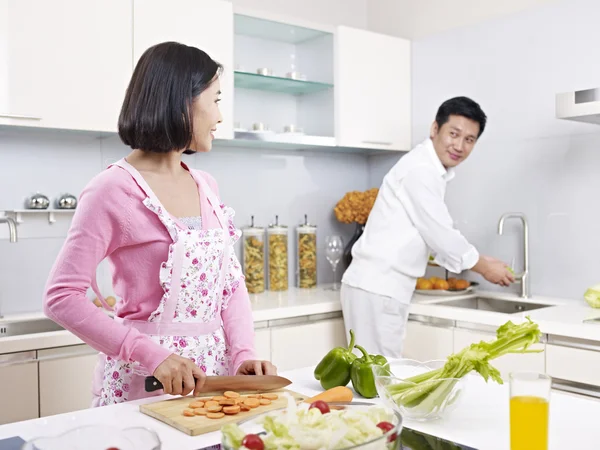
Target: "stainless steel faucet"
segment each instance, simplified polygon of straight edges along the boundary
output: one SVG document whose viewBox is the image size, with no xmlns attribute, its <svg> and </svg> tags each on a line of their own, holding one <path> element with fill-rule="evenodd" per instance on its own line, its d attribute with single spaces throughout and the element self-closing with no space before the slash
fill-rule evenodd
<svg viewBox="0 0 600 450">
<path fill-rule="evenodd" d="M 9 228 L 10 238 L 10 242 L 12 243 L 16 243 L 18 239 L 17 230 L 17 228 L 15 220 L 9 217 L 0 217 L 0 223 L 7 223 Z"/>
<path fill-rule="evenodd" d="M 507 213 L 502 215 L 498 224 L 498 234 L 503 235 L 503 228 L 505 220 L 510 219 L 518 219 L 522 222 L 523 230 L 523 260 L 524 268 L 523 272 L 519 274 L 515 274 L 515 279 L 521 282 L 521 298 L 530 298 L 530 284 L 529 261 L 529 237 L 528 224 L 525 215 L 522 213 Z"/>
</svg>

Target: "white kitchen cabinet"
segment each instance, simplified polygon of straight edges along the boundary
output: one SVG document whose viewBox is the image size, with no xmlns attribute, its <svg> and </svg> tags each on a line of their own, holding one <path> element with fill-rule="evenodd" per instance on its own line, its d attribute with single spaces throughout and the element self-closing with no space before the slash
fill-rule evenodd
<svg viewBox="0 0 600 450">
<path fill-rule="evenodd" d="M 117 121 L 127 84 L 132 72 L 132 39 L 131 35 L 132 7 L 131 1 L 119 0 L 90 0 L 83 2 L 76 0 L 0 0 L 0 124 L 65 129 L 116 132 Z"/>
<path fill-rule="evenodd" d="M 339 346 L 347 346 L 347 342 L 343 319 L 337 318 L 288 326 L 277 327 L 271 329 L 271 354 L 272 362 L 280 372 L 305 367 L 314 367 L 332 349 Z"/>
<path fill-rule="evenodd" d="M 453 352 L 453 333 L 452 328 L 431 325 L 409 320 L 407 323 L 406 333 L 403 346 L 403 358 L 406 358 L 421 361 L 445 359 Z"/>
<path fill-rule="evenodd" d="M 507 381 L 509 376 L 510 372 L 525 371 L 545 373 L 545 365 L 544 344 L 540 343 L 530 347 L 533 350 L 543 350 L 539 353 L 517 354 L 507 354 L 497 359 L 491 361 L 491 364 L 499 370 L 503 379 Z M 454 353 L 458 352 L 473 343 L 477 343 L 481 341 L 490 341 L 496 338 L 496 333 L 454 328 Z"/>
<path fill-rule="evenodd" d="M 345 147 L 372 148 L 388 150 L 411 150 L 411 46 L 408 40 L 344 26 L 340 26 L 337 30 L 335 40 L 335 132 L 337 144 Z"/>
<path fill-rule="evenodd" d="M 83 344 L 73 346 L 41 350 L 38 351 L 39 369 L 39 375 L 40 417 L 64 413 L 89 408 L 92 401 L 92 384 L 94 372 L 98 358 L 98 352 L 87 345 Z"/>
<path fill-rule="evenodd" d="M 219 105 L 223 118 L 223 123 L 218 126 L 215 137 L 221 139 L 233 139 L 233 111 L 234 89 L 233 66 L 233 8 L 231 2 L 220 0 L 172 0 L 168 2 L 161 0 L 134 0 L 133 45 L 134 65 L 148 48 L 162 42 L 173 41 L 198 48 L 204 51 L 212 58 L 224 66 L 224 72 L 220 80 L 222 95 Z"/>
<path fill-rule="evenodd" d="M 0 425 L 9 423 L 37 418 L 39 417 L 38 396 L 38 368 L 35 357 L 35 351 L 6 354 L 0 355 L 0 401 L 3 406 L 0 409 Z"/>
<path fill-rule="evenodd" d="M 568 381 L 587 384 L 595 386 L 600 386 L 600 348 L 596 342 L 596 349 L 587 349 L 551 344 L 546 344 L 546 373 L 552 377 Z"/>
<path fill-rule="evenodd" d="M 255 347 L 258 359 L 263 360 L 270 360 L 271 356 L 271 334 L 270 329 L 266 328 L 261 329 L 257 329 L 255 332 Z"/>
</svg>

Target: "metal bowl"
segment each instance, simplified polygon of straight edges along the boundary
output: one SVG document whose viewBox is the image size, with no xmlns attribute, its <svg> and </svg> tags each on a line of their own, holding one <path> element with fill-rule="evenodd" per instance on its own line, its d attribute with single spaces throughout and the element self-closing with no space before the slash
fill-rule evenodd
<svg viewBox="0 0 600 450">
<path fill-rule="evenodd" d="M 40 193 L 36 193 L 27 199 L 25 205 L 27 209 L 46 209 L 50 206 L 50 201 L 48 197 Z"/>
<path fill-rule="evenodd" d="M 59 209 L 75 209 L 77 205 L 77 198 L 73 195 L 67 193 L 59 197 L 56 201 L 56 207 Z"/>
</svg>

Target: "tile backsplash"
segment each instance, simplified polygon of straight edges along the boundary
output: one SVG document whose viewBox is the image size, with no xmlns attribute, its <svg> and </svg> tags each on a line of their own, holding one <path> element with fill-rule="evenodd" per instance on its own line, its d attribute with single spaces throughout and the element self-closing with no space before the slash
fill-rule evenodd
<svg viewBox="0 0 600 450">
<path fill-rule="evenodd" d="M 226 148 L 218 143 L 210 153 L 183 157 L 193 167 L 207 171 L 215 177 L 218 183 L 222 200 L 236 210 L 236 225 L 240 228 L 249 225 L 251 215 L 255 216 L 255 224 L 266 227 L 279 215 L 279 223 L 289 226 L 290 261 L 290 286 L 295 286 L 295 226 L 303 221 L 306 213 L 310 222 L 318 225 L 318 278 L 320 283 L 331 283 L 332 272 L 324 254 L 325 236 L 339 233 L 346 241 L 353 235 L 353 226 L 338 223 L 333 213 L 334 204 L 348 191 L 370 188 L 367 157 L 357 154 L 275 151 L 255 149 Z M 22 209 L 26 197 L 36 192 L 44 193 L 53 200 L 63 193 L 68 192 L 78 196 L 88 181 L 104 167 L 128 154 L 130 149 L 121 143 L 117 136 L 99 138 L 83 133 L 3 128 L 0 132 L 0 210 Z M 45 215 L 27 216 L 19 227 L 19 242 L 13 244 L 8 242 L 8 228 L 0 223 L 0 314 L 40 311 L 42 307 L 42 295 L 47 276 L 62 245 L 70 224 L 70 214 L 57 216 L 55 223 L 49 224 Z M 108 265 L 103 262 L 98 269 L 98 282 L 104 294 L 112 294 Z M 241 257 L 241 243 L 237 243 L 236 251 Z"/>
</svg>

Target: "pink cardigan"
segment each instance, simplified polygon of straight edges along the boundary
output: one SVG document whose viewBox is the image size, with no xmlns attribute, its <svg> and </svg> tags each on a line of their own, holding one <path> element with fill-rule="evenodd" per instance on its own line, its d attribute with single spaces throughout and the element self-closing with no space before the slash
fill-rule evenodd
<svg viewBox="0 0 600 450">
<path fill-rule="evenodd" d="M 99 263 L 108 257 L 112 271 L 112 282 L 115 293 L 122 299 L 115 307 L 116 316 L 130 319 L 145 320 L 157 308 L 163 293 L 158 276 L 161 263 L 166 259 L 171 238 L 159 218 L 142 204 L 145 195 L 128 172 L 117 166 L 111 166 L 93 178 L 81 194 L 67 238 L 47 281 L 43 312 L 51 319 L 76 335 L 86 343 L 110 357 L 126 361 L 138 361 L 152 374 L 158 365 L 172 353 L 136 330 L 115 322 L 87 298 L 86 294 Z M 231 357 L 230 373 L 234 375 L 243 361 L 255 358 L 253 320 L 246 284 L 242 281 L 221 314 L 226 338 Z M 204 229 L 220 227 L 218 220 L 204 193 L 200 190 L 200 195 Z M 194 171 L 203 178 L 218 197 L 218 189 L 215 180 L 206 172 Z"/>
</svg>

